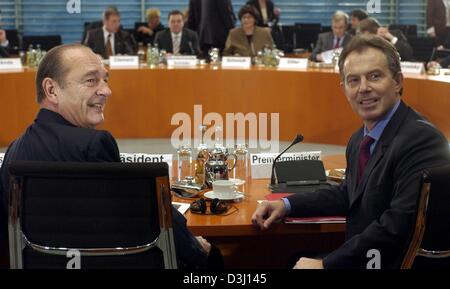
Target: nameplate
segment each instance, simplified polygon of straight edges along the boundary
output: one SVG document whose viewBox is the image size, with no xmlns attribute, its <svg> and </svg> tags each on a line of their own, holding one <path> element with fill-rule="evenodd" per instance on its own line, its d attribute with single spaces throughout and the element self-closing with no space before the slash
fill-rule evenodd
<svg viewBox="0 0 450 289">
<path fill-rule="evenodd" d="M 401 69 L 403 73 L 416 74 L 420 74 L 424 73 L 425 70 L 424 65 L 422 62 L 401 62 Z"/>
<path fill-rule="evenodd" d="M 0 167 L 1 169 L 4 158 L 5 154 L 4 153 L 0 153 Z"/>
<path fill-rule="evenodd" d="M 304 58 L 281 58 L 279 63 L 278 68 L 283 69 L 306 69 L 308 66 L 308 59 Z"/>
<path fill-rule="evenodd" d="M 251 66 L 251 58 L 249 57 L 224 57 L 222 58 L 222 62 L 221 64 L 222 68 L 236 68 L 249 69 Z"/>
<path fill-rule="evenodd" d="M 278 155 L 278 153 L 260 153 L 256 154 L 250 154 L 251 166 L 251 171 L 252 179 L 263 179 L 270 178 L 272 169 L 273 161 Z M 306 160 L 321 160 L 321 151 L 311 151 L 309 152 L 305 152 L 287 153 L 283 154 L 277 162 L 289 161 Z"/>
<path fill-rule="evenodd" d="M 173 158 L 172 154 L 156 154 L 134 153 L 120 153 L 120 158 L 122 163 L 159 163 L 166 162 L 169 166 L 169 176 L 171 179 L 172 175 L 172 162 Z"/>
<path fill-rule="evenodd" d="M 115 68 L 139 68 L 139 61 L 138 56 L 110 56 L 109 61 L 110 68 L 114 69 Z"/>
<path fill-rule="evenodd" d="M 171 56 L 167 58 L 167 66 L 171 68 L 195 68 L 197 65 L 198 61 L 196 57 L 197 56 Z"/>
<path fill-rule="evenodd" d="M 20 58 L 0 58 L 0 70 L 20 70 L 22 69 L 22 65 L 21 60 Z"/>
</svg>

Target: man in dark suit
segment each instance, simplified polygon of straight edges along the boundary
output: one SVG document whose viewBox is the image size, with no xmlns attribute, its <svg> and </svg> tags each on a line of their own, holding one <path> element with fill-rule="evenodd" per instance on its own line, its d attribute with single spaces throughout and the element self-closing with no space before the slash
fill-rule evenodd
<svg viewBox="0 0 450 289">
<path fill-rule="evenodd" d="M 353 36 L 356 35 L 356 31 L 358 26 L 361 21 L 369 17 L 367 12 L 364 10 L 359 8 L 351 11 L 350 16 L 351 27 L 348 32 Z"/>
<path fill-rule="evenodd" d="M 341 11 L 337 11 L 333 14 L 332 21 L 332 32 L 326 32 L 318 34 L 318 39 L 316 44 L 310 57 L 310 59 L 314 61 L 323 62 L 324 60 L 321 54 L 323 52 L 344 47 L 348 43 L 352 36 L 346 31 L 348 27 L 349 20 L 349 16 L 345 12 Z"/>
<path fill-rule="evenodd" d="M 219 48 L 221 52 L 224 47 L 229 31 L 234 28 L 236 19 L 234 14 L 232 5 L 230 0 L 190 0 L 189 7 L 189 17 L 187 26 L 198 33 L 199 37 L 200 46 L 203 56 L 206 57 L 211 48 Z"/>
<path fill-rule="evenodd" d="M 390 42 L 395 46 L 401 58 L 401 61 L 412 61 L 414 57 L 412 48 L 403 32 L 399 30 L 389 30 L 385 27 L 382 27 L 378 21 L 374 17 L 370 17 L 361 21 L 358 25 L 357 29 L 357 33 L 368 33 L 372 34 L 377 35 Z"/>
<path fill-rule="evenodd" d="M 49 51 L 40 63 L 36 78 L 37 101 L 41 107 L 34 123 L 29 126 L 23 135 L 11 144 L 7 150 L 3 164 L 0 170 L 0 195 L 2 211 L 0 229 L 3 239 L 6 237 L 6 204 L 8 204 L 8 182 L 9 178 L 8 165 L 15 160 L 58 161 L 99 162 L 120 162 L 119 150 L 116 141 L 109 132 L 95 129 L 104 119 L 103 114 L 106 103 L 111 94 L 108 84 L 108 74 L 98 57 L 89 49 L 81 45 L 66 45 L 57 47 Z M 195 237 L 188 231 L 185 218 L 175 209 L 173 209 L 174 235 L 176 251 L 178 257 L 182 264 L 191 268 L 206 267 L 209 262 L 208 258 L 211 246 L 208 242 L 200 237 Z"/>
<path fill-rule="evenodd" d="M 155 41 L 155 45 L 157 44 L 160 49 L 164 49 L 168 53 L 176 55 L 199 55 L 199 47 L 197 34 L 196 32 L 184 27 L 184 21 L 182 12 L 177 10 L 169 12 L 168 20 L 169 24 L 169 28 L 159 32 L 156 36 Z"/>
<path fill-rule="evenodd" d="M 426 22 L 427 34 L 432 37 L 437 37 L 440 45 L 444 45 L 446 47 L 450 47 L 450 3 L 446 0 L 428 0 L 427 3 L 426 13 L 427 17 Z"/>
<path fill-rule="evenodd" d="M 103 27 L 91 30 L 87 34 L 84 44 L 92 49 L 94 53 L 101 55 L 102 57 L 106 59 L 110 56 L 121 54 L 131 55 L 135 54 L 136 43 L 134 37 L 126 31 L 120 29 L 120 14 L 116 7 L 108 7 L 103 14 Z"/>
<path fill-rule="evenodd" d="M 264 27 L 269 27 L 278 22 L 279 18 L 277 14 L 275 12 L 275 8 L 274 3 L 270 0 L 250 0 L 246 2 L 246 5 L 249 5 L 255 7 L 259 15 L 258 19 L 257 20 L 257 26 Z"/>
<path fill-rule="evenodd" d="M 353 38 L 340 55 L 339 64 L 342 88 L 354 112 L 359 115 L 364 124 L 350 139 L 346 151 L 347 168 L 342 185 L 307 193 L 298 193 L 278 201 L 261 203 L 252 218 L 254 224 L 262 229 L 266 229 L 275 221 L 281 219 L 286 215 L 296 217 L 329 216 L 343 215 L 347 217 L 345 243 L 322 259 L 300 258 L 295 268 L 368 268 L 370 263 L 369 251 L 378 250 L 380 258 L 377 267 L 384 269 L 399 268 L 409 243 L 414 227 L 420 191 L 420 180 L 423 169 L 450 163 L 450 154 L 448 142 L 441 132 L 401 100 L 403 88 L 403 78 L 397 52 L 394 46 L 380 37 L 373 35 L 361 35 Z"/>
<path fill-rule="evenodd" d="M 9 54 L 10 47 L 5 30 L 1 29 L 0 30 L 0 58 L 5 57 L 9 57 L 10 53 Z"/>
<path fill-rule="evenodd" d="M 160 31 L 162 31 L 166 28 L 160 22 L 160 9 L 147 9 L 146 14 L 147 19 L 147 23 L 138 27 L 134 27 L 136 28 L 137 41 L 145 45 L 149 45 L 147 44 L 153 45 L 156 34 Z"/>
</svg>

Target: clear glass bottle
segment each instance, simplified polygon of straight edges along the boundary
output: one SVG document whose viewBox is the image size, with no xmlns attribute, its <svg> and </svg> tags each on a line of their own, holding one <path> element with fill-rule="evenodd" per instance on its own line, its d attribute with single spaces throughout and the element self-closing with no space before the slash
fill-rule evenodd
<svg viewBox="0 0 450 289">
<path fill-rule="evenodd" d="M 246 180 L 248 176 L 248 145 L 244 143 L 239 143 L 235 145 L 234 153 L 236 157 L 236 164 L 234 168 L 233 173 L 235 179 L 244 180 Z"/>
<path fill-rule="evenodd" d="M 189 146 L 183 145 L 182 144 L 177 151 L 178 171 L 177 180 L 179 181 L 183 180 L 187 177 L 191 177 L 193 176 L 192 165 L 192 150 Z"/>
<path fill-rule="evenodd" d="M 141 42 L 139 42 L 138 47 L 137 56 L 138 54 L 139 61 L 140 63 L 144 63 L 146 61 L 145 57 L 145 53 L 144 44 Z"/>
</svg>

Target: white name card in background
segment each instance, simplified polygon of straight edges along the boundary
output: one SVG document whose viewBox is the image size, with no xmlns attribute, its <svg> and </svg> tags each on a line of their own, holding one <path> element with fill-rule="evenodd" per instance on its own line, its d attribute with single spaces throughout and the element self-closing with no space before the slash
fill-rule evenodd
<svg viewBox="0 0 450 289">
<path fill-rule="evenodd" d="M 196 57 L 197 56 L 171 56 L 167 58 L 167 66 L 170 68 L 195 68 L 197 65 L 198 61 Z"/>
<path fill-rule="evenodd" d="M 251 65 L 251 58 L 249 57 L 224 57 L 222 58 L 222 62 L 221 64 L 222 68 L 233 68 L 250 69 Z"/>
<path fill-rule="evenodd" d="M 0 168 L 1 168 L 4 158 L 5 153 L 4 155 L 4 153 L 0 153 Z"/>
<path fill-rule="evenodd" d="M 273 161 L 278 155 L 278 153 L 260 153 L 256 154 L 250 154 L 251 166 L 251 171 L 252 179 L 265 179 L 271 177 L 271 173 Z M 307 152 L 287 153 L 283 154 L 277 162 L 287 161 L 306 160 L 321 160 L 321 151 L 310 151 L 312 152 Z"/>
<path fill-rule="evenodd" d="M 425 72 L 425 68 L 423 63 L 421 62 L 401 62 L 401 69 L 403 73 L 417 74 L 421 74 Z"/>
<path fill-rule="evenodd" d="M 126 163 L 155 163 L 166 162 L 169 166 L 169 176 L 171 179 L 172 175 L 172 162 L 173 158 L 172 154 L 155 154 L 135 153 L 120 153 L 120 156 L 121 162 Z"/>
<path fill-rule="evenodd" d="M 0 58 L 0 70 L 20 70 L 22 69 L 22 65 L 21 60 L 20 58 Z"/>
<path fill-rule="evenodd" d="M 283 69 L 304 69 L 308 68 L 308 59 L 304 58 L 281 58 L 279 63 L 278 68 Z"/>
<path fill-rule="evenodd" d="M 109 61 L 110 68 L 114 69 L 115 68 L 139 68 L 139 61 L 138 56 L 110 56 Z"/>
</svg>

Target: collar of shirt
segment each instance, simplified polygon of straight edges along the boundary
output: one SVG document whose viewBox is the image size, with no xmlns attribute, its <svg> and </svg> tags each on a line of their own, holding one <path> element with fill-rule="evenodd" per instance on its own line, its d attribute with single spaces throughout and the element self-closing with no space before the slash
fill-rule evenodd
<svg viewBox="0 0 450 289">
<path fill-rule="evenodd" d="M 339 47 L 343 47 L 342 46 L 343 41 L 346 36 L 345 33 L 342 37 L 338 38 L 335 34 L 334 37 L 333 42 L 333 46 L 334 48 L 338 39 L 339 39 Z"/>
<path fill-rule="evenodd" d="M 108 35 L 112 34 L 111 35 L 111 40 L 110 40 L 111 42 L 113 54 L 115 54 L 114 39 L 115 41 L 115 33 L 110 33 L 112 32 L 107 31 L 105 26 L 103 26 L 104 41 L 105 45 L 106 45 L 108 37 Z"/>
<path fill-rule="evenodd" d="M 369 132 L 366 126 L 364 126 L 364 136 L 368 135 L 374 139 L 375 139 L 374 143 L 370 146 L 370 153 L 372 154 L 385 128 L 394 114 L 398 108 L 400 104 L 400 100 L 398 100 L 396 104 L 394 106 L 389 112 L 386 116 L 375 124 L 374 128 Z"/>
<path fill-rule="evenodd" d="M 179 40 L 180 38 L 180 42 L 181 44 L 182 33 L 183 32 L 181 32 L 177 34 L 171 32 L 171 36 L 173 41 L 177 35 L 178 36 L 180 37 Z"/>
</svg>

